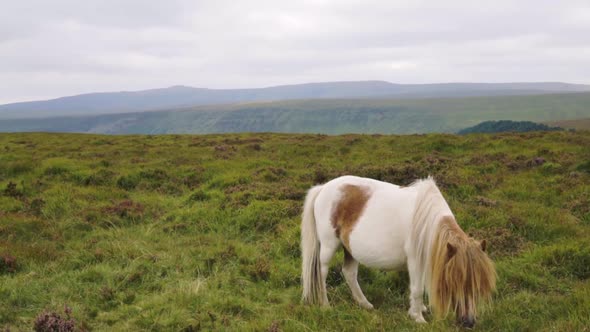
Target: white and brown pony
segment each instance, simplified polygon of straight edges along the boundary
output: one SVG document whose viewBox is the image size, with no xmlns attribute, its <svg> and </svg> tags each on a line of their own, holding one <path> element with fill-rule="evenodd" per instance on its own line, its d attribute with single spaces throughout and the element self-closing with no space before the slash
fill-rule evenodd
<svg viewBox="0 0 590 332">
<path fill-rule="evenodd" d="M 425 322 L 423 314 L 427 309 L 423 302 L 424 290 L 428 293 L 429 303 L 436 317 L 445 317 L 449 311 L 453 311 L 459 323 L 466 327 L 475 325 L 478 303 L 489 302 L 495 288 L 496 274 L 493 264 L 485 252 L 486 241 L 479 242 L 467 236 L 458 225 L 448 205 L 432 178 L 417 181 L 410 186 L 403 187 L 371 179 L 352 176 L 343 176 L 310 189 L 305 200 L 301 231 L 303 301 L 309 304 L 329 305 L 326 286 L 329 263 L 338 248 L 344 247 L 344 262 L 342 270 L 354 298 L 362 307 L 369 309 L 374 308 L 364 295 L 357 281 L 358 263 L 374 268 L 399 270 L 408 269 L 410 281 L 410 316 L 418 322 Z"/>
</svg>

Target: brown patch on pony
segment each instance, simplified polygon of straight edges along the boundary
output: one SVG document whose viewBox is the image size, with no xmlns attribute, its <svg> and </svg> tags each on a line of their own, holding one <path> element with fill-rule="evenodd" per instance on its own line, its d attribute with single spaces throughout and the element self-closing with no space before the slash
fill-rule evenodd
<svg viewBox="0 0 590 332">
<path fill-rule="evenodd" d="M 369 189 L 365 187 L 348 184 L 345 184 L 340 188 L 342 195 L 339 201 L 335 203 L 332 212 L 331 222 L 337 235 L 343 243 L 344 247 L 350 251 L 349 242 L 349 238 L 350 234 L 362 213 L 370 196 Z"/>
<path fill-rule="evenodd" d="M 461 229 L 452 216 L 444 216 L 440 221 L 431 252 L 431 275 L 429 296 L 430 302 L 437 317 L 445 317 L 452 309 L 456 314 L 458 319 L 469 316 L 476 317 L 478 304 L 491 302 L 491 296 L 495 289 L 497 275 L 493 263 L 484 251 L 486 242 L 480 243 L 467 236 Z"/>
</svg>

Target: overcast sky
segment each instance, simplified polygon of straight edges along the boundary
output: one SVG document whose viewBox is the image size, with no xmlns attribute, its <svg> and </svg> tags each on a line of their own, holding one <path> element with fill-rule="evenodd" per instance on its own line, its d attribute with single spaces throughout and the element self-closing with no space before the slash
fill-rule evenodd
<svg viewBox="0 0 590 332">
<path fill-rule="evenodd" d="M 0 23 L 0 103 L 51 98 L 88 92 L 134 90 L 181 85 L 215 88 L 258 87 L 309 82 L 351 80 L 383 80 L 400 83 L 552 81 L 590 84 L 590 1 L 523 0 L 467 1 L 326 0 L 318 1 L 227 1 L 173 0 L 159 1 L 137 0 L 58 0 L 20 1 L 1 0 Z"/>
</svg>

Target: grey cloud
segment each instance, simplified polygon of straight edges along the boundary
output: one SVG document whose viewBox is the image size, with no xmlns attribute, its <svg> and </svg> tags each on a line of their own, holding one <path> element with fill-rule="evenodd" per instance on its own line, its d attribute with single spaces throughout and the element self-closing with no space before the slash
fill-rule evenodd
<svg viewBox="0 0 590 332">
<path fill-rule="evenodd" d="M 507 81 L 567 81 L 575 83 L 590 83 L 590 4 L 586 1 L 496 1 L 492 2 L 458 1 L 431 2 L 421 1 L 268 1 L 147 1 L 137 0 L 39 1 L 7 2 L 0 13 L 0 103 L 75 94 L 96 91 L 144 89 L 178 84 L 219 88 L 253 87 L 318 81 L 379 79 L 403 83 L 466 81 L 494 82 Z"/>
</svg>

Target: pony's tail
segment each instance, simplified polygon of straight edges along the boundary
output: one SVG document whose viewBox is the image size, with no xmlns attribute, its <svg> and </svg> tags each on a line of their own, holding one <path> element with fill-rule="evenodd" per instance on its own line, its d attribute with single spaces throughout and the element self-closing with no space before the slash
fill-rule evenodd
<svg viewBox="0 0 590 332">
<path fill-rule="evenodd" d="M 305 201 L 302 215 L 301 236 L 302 266 L 302 276 L 301 276 L 303 291 L 302 299 L 305 304 L 320 304 L 324 296 L 325 289 L 323 289 L 321 278 L 321 270 L 319 258 L 320 244 L 317 236 L 316 223 L 314 213 L 314 203 L 323 186 L 315 186 L 308 191 Z"/>
</svg>

